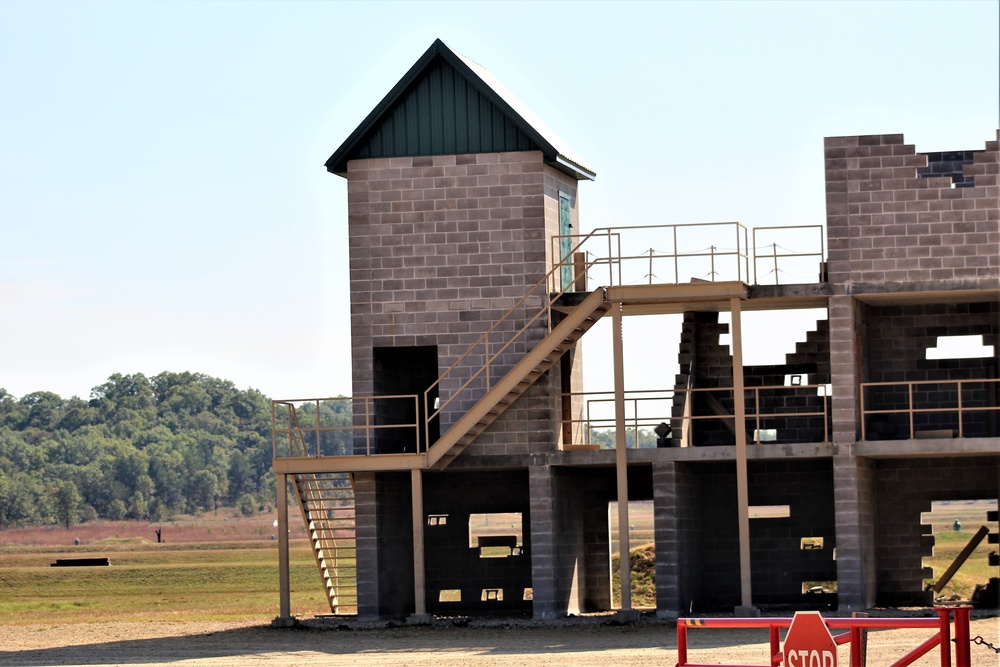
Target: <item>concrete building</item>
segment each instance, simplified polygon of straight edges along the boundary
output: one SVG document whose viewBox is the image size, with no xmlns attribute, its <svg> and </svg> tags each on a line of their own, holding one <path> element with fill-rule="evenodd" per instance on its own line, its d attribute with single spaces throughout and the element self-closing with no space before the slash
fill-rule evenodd
<svg viewBox="0 0 1000 667">
<path fill-rule="evenodd" d="M 841 137 L 826 139 L 827 221 L 803 228 L 749 230 L 737 223 L 578 230 L 579 184 L 596 173 L 485 71 L 436 41 L 328 161 L 328 171 L 348 179 L 353 398 L 275 401 L 275 469 L 304 514 L 333 611 L 367 618 L 467 614 L 527 614 L 543 619 L 611 608 L 609 502 L 651 500 L 654 509 L 657 613 L 666 616 L 738 607 L 837 605 L 841 610 L 931 602 L 923 561 L 934 541 L 920 517 L 937 500 L 996 499 L 1000 493 L 1000 451 L 997 364 L 1000 335 L 1000 156 L 996 139 L 980 150 L 921 155 L 899 135 Z M 642 314 L 673 314 L 683 318 L 678 374 L 655 393 L 627 387 L 622 371 L 622 318 Z M 829 314 L 779 366 L 744 366 L 741 312 L 825 308 Z M 583 392 L 583 335 L 602 317 L 612 320 L 613 349 L 587 352 L 615 363 L 615 387 Z M 286 530 L 280 530 L 282 577 L 281 619 L 289 619 Z M 789 265 L 816 277 L 806 282 L 768 284 Z M 804 593 L 803 582 L 836 582 L 836 593 Z M 782 250 L 786 238 L 807 239 L 807 249 Z M 611 431 L 616 446 L 602 449 L 595 435 Z M 279 517 L 287 521 L 286 494 L 279 493 Z M 618 503 L 620 524 L 628 523 L 628 503 Z M 718 339 L 731 328 L 732 351 Z"/>
</svg>

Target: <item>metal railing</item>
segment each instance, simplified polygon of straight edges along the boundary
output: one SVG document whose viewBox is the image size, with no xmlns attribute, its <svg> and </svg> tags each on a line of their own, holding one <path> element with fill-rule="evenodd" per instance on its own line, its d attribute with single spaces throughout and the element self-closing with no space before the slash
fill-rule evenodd
<svg viewBox="0 0 1000 667">
<path fill-rule="evenodd" d="M 774 284 L 782 284 L 782 277 L 790 277 L 785 283 L 821 282 L 821 267 L 826 255 L 823 225 L 805 225 L 782 227 L 758 227 L 753 229 L 752 244 L 748 241 L 748 228 L 737 222 L 701 223 L 597 228 L 587 235 L 558 235 L 551 238 L 551 256 L 558 259 L 558 268 L 572 269 L 575 252 L 586 252 L 588 266 L 600 270 L 590 277 L 591 282 L 605 286 L 644 284 L 680 284 L 694 279 L 714 282 L 725 280 L 761 284 L 760 265 L 766 260 L 772 267 L 765 275 L 774 277 Z M 779 234 L 786 243 L 801 244 L 801 249 L 788 248 L 772 239 Z M 565 240 L 576 242 L 575 250 L 563 253 L 560 249 Z M 554 291 L 567 285 L 551 284 L 550 289 Z M 560 272 L 554 277 L 558 279 L 565 274 Z"/>
<path fill-rule="evenodd" d="M 972 414 L 985 414 L 990 424 L 985 427 L 996 436 L 996 422 L 1000 414 L 1000 408 L 997 404 L 997 394 L 1000 389 L 1000 379 L 963 379 L 959 380 L 935 380 L 904 382 L 873 382 L 860 384 L 861 440 L 868 440 L 869 431 L 875 430 L 876 439 L 914 439 L 920 432 L 917 426 L 929 426 L 928 431 L 949 431 L 949 437 L 967 437 L 967 422 Z M 908 427 L 901 438 L 895 428 L 900 421 Z M 942 416 L 954 415 L 954 419 L 935 419 L 934 415 Z M 926 416 L 922 424 L 916 424 L 920 416 Z M 888 425 L 873 429 L 872 424 Z M 937 386 L 938 391 L 927 391 Z"/>
<path fill-rule="evenodd" d="M 559 258 L 557 268 L 573 267 L 573 253 L 586 252 L 588 268 L 596 268 L 595 274 L 588 276 L 593 283 L 608 286 L 644 284 L 677 284 L 697 279 L 715 282 L 722 280 L 749 282 L 748 229 L 739 222 L 718 222 L 665 225 L 609 227 L 597 228 L 586 235 L 559 235 L 551 237 L 553 258 Z M 565 238 L 576 242 L 574 250 L 562 254 L 560 247 Z M 728 239 L 732 245 L 720 245 Z M 551 289 L 564 286 L 553 283 Z"/>
<path fill-rule="evenodd" d="M 696 422 L 729 424 L 725 427 L 734 432 L 735 420 L 734 414 L 690 414 L 685 410 L 674 416 L 674 407 L 692 406 L 696 397 L 701 396 L 702 412 L 714 403 L 720 413 L 724 410 L 719 399 L 732 403 L 734 387 L 625 391 L 626 432 L 632 435 L 633 447 L 655 447 L 656 435 L 650 432 L 662 422 L 671 426 L 672 436 L 688 446 L 698 445 L 682 435 Z M 819 434 L 820 438 L 792 438 L 793 442 L 829 443 L 831 425 L 828 387 L 822 384 L 788 386 L 780 385 L 744 387 L 746 427 L 752 433 L 752 442 L 768 442 L 765 432 L 772 430 L 779 431 L 792 420 L 813 419 L 817 424 L 797 429 Z M 565 443 L 572 447 L 602 445 L 594 437 L 597 432 L 614 432 L 614 392 L 580 392 L 561 394 L 560 399 L 571 404 L 579 411 L 579 416 L 563 419 L 563 433 L 572 435 L 574 441 Z M 789 410 L 785 407 L 788 399 L 800 401 L 803 409 Z M 809 409 L 812 404 L 818 404 L 817 409 Z M 789 438 L 781 438 L 781 442 L 789 442 Z"/>
<path fill-rule="evenodd" d="M 371 455 L 382 453 L 374 450 L 380 435 L 390 432 L 402 434 L 402 438 L 412 443 L 418 452 L 427 446 L 419 440 L 420 424 L 416 417 L 411 421 L 399 418 L 398 414 L 418 415 L 419 395 L 393 395 L 389 396 L 349 397 L 272 401 L 272 458 Z M 386 404 L 394 404 L 396 417 L 385 412 Z M 304 419 L 305 425 L 300 420 L 300 411 Z"/>
<path fill-rule="evenodd" d="M 936 607 L 938 618 L 822 618 L 828 630 L 842 629 L 847 631 L 831 637 L 836 646 L 849 644 L 849 663 L 851 667 L 864 667 L 866 660 L 862 631 L 913 628 L 923 628 L 937 631 L 931 637 L 909 651 L 892 665 L 901 667 L 912 664 L 937 647 L 941 667 L 952 667 L 952 643 L 954 643 L 955 667 L 968 667 L 971 663 L 970 615 L 971 607 Z M 769 636 L 769 659 L 767 667 L 778 667 L 782 665 L 823 665 L 836 663 L 836 655 L 829 656 L 829 660 L 821 660 L 817 650 L 806 656 L 799 655 L 796 661 L 785 654 L 793 647 L 781 646 L 779 630 L 790 628 L 793 618 L 678 618 L 677 625 L 678 667 L 708 667 L 700 663 L 693 663 L 688 660 L 688 631 L 695 629 L 724 628 L 754 628 L 767 629 Z M 954 615 L 954 640 L 952 640 L 952 615 Z"/>
<path fill-rule="evenodd" d="M 616 421 L 614 413 L 615 401 L 614 392 L 579 392 L 561 394 L 562 401 L 581 406 L 582 416 L 563 421 L 564 432 L 572 433 L 573 442 L 563 443 L 572 447 L 591 447 L 605 444 L 594 440 L 601 431 L 614 433 Z M 674 396 L 673 390 L 637 390 L 625 392 L 626 432 L 633 435 L 632 447 L 645 448 L 656 446 L 656 436 L 652 430 L 665 421 L 669 425 Z"/>
<path fill-rule="evenodd" d="M 782 274 L 795 278 L 797 282 L 813 281 L 806 273 L 809 268 L 809 260 L 815 260 L 811 267 L 816 271 L 815 282 L 824 282 L 821 273 L 821 265 L 825 260 L 825 240 L 822 225 L 802 225 L 783 227 L 754 227 L 753 232 L 753 252 L 754 284 L 762 284 L 758 271 L 761 261 L 768 261 L 773 267 L 767 275 L 773 274 L 775 285 L 780 284 Z M 770 233 L 779 232 L 785 237 L 795 229 L 802 232 L 796 240 L 806 245 L 815 246 L 818 239 L 818 250 L 798 250 L 787 248 L 774 241 L 769 244 L 759 242 L 758 235 L 765 236 Z M 788 269 L 789 264 L 804 274 L 794 273 Z"/>
</svg>

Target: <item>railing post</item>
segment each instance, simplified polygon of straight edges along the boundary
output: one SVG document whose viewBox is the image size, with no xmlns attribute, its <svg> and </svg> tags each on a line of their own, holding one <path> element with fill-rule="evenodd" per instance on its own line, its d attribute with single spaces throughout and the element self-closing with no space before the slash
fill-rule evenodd
<svg viewBox="0 0 1000 667">
<path fill-rule="evenodd" d="M 716 271 L 715 270 L 715 252 L 716 248 L 713 244 L 710 247 L 710 270 L 711 282 L 715 282 Z"/>
<path fill-rule="evenodd" d="M 780 667 L 783 656 L 781 655 L 780 638 L 780 628 L 773 624 L 769 626 L 770 654 L 770 661 L 771 667 Z"/>
<path fill-rule="evenodd" d="M 760 443 L 760 432 L 761 428 L 760 419 L 760 397 L 759 395 L 760 389 L 756 387 L 753 389 L 755 396 L 755 432 L 754 443 Z"/>
<path fill-rule="evenodd" d="M 653 285 L 653 255 L 654 249 L 650 247 L 649 252 L 649 283 L 647 284 Z"/>
<path fill-rule="evenodd" d="M 941 660 L 941 667 L 951 667 L 950 617 L 951 613 L 951 609 L 938 607 L 936 610 L 939 616 L 939 637 Z"/>
<path fill-rule="evenodd" d="M 678 662 L 677 667 L 684 667 L 687 663 L 687 626 L 682 622 L 678 622 L 677 627 Z"/>
<path fill-rule="evenodd" d="M 958 404 L 958 422 L 959 428 L 958 437 L 964 437 L 963 430 L 963 414 L 962 391 L 963 380 L 959 380 L 955 383 L 957 384 Z"/>
<path fill-rule="evenodd" d="M 371 456 L 371 434 L 370 421 L 369 398 L 364 398 L 365 414 L 365 429 L 366 451 L 367 456 Z"/>
<path fill-rule="evenodd" d="M 773 250 L 773 262 L 775 278 L 775 284 L 778 285 L 779 283 L 778 254 L 777 256 L 777 244 L 773 242 L 772 246 Z"/>
<path fill-rule="evenodd" d="M 865 403 L 865 383 L 861 383 L 859 386 L 859 403 L 861 427 L 861 440 L 866 442 L 866 426 Z"/>
<path fill-rule="evenodd" d="M 320 406 L 320 401 L 318 398 L 315 402 L 316 406 L 316 454 L 317 458 L 322 456 L 321 443 L 321 429 Z"/>
<path fill-rule="evenodd" d="M 677 241 L 677 225 L 672 225 L 673 239 L 673 252 L 675 269 L 674 284 L 680 283 L 679 274 L 679 256 L 680 254 Z"/>
<path fill-rule="evenodd" d="M 971 667 L 970 622 L 971 607 L 966 606 L 954 607 L 955 623 L 955 661 L 956 667 Z"/>
<path fill-rule="evenodd" d="M 908 406 L 909 428 L 909 439 L 915 439 L 915 427 L 913 407 L 913 383 L 907 383 L 908 397 Z"/>
</svg>

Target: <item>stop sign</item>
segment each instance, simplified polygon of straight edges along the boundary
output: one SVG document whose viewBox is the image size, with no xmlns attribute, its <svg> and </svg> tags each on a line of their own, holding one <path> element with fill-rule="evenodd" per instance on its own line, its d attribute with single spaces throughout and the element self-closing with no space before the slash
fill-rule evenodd
<svg viewBox="0 0 1000 667">
<path fill-rule="evenodd" d="M 789 629 L 783 647 L 785 667 L 837 667 L 837 647 L 832 635 L 817 611 L 796 612 Z"/>
</svg>

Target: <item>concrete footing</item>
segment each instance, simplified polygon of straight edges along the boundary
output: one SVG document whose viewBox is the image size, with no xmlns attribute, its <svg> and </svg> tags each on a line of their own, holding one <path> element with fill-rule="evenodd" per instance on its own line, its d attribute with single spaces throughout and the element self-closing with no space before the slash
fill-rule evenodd
<svg viewBox="0 0 1000 667">
<path fill-rule="evenodd" d="M 434 619 L 434 615 L 430 614 L 412 614 L 406 618 L 406 624 L 410 626 L 422 626 L 431 625 Z"/>
<path fill-rule="evenodd" d="M 734 616 L 738 618 L 744 617 L 745 618 L 756 618 L 761 616 L 761 613 L 759 609 L 753 606 L 747 606 L 739 605 L 734 608 Z"/>
<path fill-rule="evenodd" d="M 298 620 L 294 617 L 279 617 L 274 618 L 271 622 L 271 627 L 278 628 L 285 628 L 294 627 L 298 624 Z"/>
<path fill-rule="evenodd" d="M 635 623 L 639 621 L 640 617 L 640 612 L 633 609 L 621 609 L 616 612 L 615 616 L 615 620 L 620 623 Z"/>
</svg>

